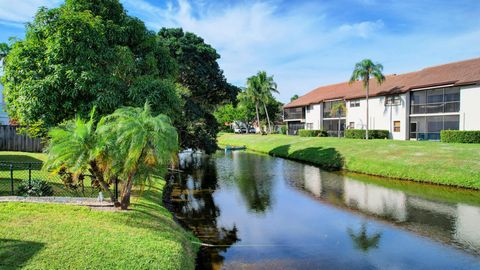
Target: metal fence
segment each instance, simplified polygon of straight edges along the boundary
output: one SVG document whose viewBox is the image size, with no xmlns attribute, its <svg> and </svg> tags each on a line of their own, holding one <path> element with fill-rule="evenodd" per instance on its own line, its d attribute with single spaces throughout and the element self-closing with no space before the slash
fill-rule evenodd
<svg viewBox="0 0 480 270">
<path fill-rule="evenodd" d="M 0 162 L 0 196 L 8 196 L 17 195 L 21 196 L 25 195 L 21 187 L 30 186 L 39 180 L 44 181 L 46 185 L 50 186 L 51 194 L 48 196 L 71 197 L 96 197 L 99 195 L 100 187 L 98 187 L 93 176 L 89 175 L 83 175 L 79 177 L 79 181 L 72 182 L 70 174 L 55 174 L 42 169 L 44 163 L 38 162 Z M 113 187 L 117 190 L 118 188 Z"/>
</svg>

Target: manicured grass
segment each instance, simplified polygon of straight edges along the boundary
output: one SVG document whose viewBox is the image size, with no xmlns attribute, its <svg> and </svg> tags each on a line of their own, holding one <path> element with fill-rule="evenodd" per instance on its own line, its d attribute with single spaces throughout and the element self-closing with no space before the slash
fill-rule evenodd
<svg viewBox="0 0 480 270">
<path fill-rule="evenodd" d="M 424 141 L 360 140 L 353 139 L 321 137 L 304 137 L 280 135 L 242 135 L 222 133 L 218 137 L 219 145 L 246 145 L 248 149 L 286 158 L 312 163 L 328 169 L 344 169 L 355 172 L 390 177 L 480 189 L 480 144 L 452 144 Z"/>
<path fill-rule="evenodd" d="M 0 203 L 0 269 L 158 269 L 194 269 L 194 259 L 196 255 L 196 247 L 191 244 L 194 237 L 182 229 L 172 220 L 171 214 L 161 205 L 163 182 L 144 191 L 141 195 L 137 192 L 132 209 L 127 212 L 114 212 L 94 210 L 87 207 L 49 204 L 19 203 Z"/>
</svg>

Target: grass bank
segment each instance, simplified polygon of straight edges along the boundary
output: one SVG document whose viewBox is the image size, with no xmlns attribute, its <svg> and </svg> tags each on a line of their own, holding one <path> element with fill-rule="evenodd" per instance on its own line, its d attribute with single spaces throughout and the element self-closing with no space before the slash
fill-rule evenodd
<svg viewBox="0 0 480 270">
<path fill-rule="evenodd" d="M 432 183 L 480 189 L 480 144 L 451 144 L 423 141 L 361 140 L 324 137 L 304 137 L 280 135 L 270 135 L 266 136 L 254 135 L 242 135 L 221 133 L 218 137 L 219 145 L 246 145 L 248 149 L 281 157 L 312 163 L 328 169 L 344 169 L 355 172 Z"/>
<path fill-rule="evenodd" d="M 165 182 L 160 182 L 142 192 L 135 192 L 132 202 L 132 211 L 116 212 L 93 210 L 87 207 L 51 204 L 19 203 L 0 203 L 0 269 L 183 269 L 194 269 L 194 259 L 196 255 L 196 247 L 191 244 L 194 237 L 185 231 L 173 221 L 170 212 L 162 206 L 162 193 Z"/>
</svg>

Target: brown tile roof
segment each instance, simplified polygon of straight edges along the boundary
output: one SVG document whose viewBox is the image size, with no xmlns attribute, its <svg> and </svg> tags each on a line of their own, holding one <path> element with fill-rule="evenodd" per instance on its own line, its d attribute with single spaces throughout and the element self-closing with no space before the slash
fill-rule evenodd
<svg viewBox="0 0 480 270">
<path fill-rule="evenodd" d="M 480 58 L 476 58 L 468 60 L 430 67 L 418 71 L 397 75 L 388 75 L 382 85 L 378 85 L 376 81 L 371 80 L 370 85 L 370 96 L 379 96 L 388 94 L 403 93 L 412 89 L 433 86 L 450 84 L 459 85 L 474 84 L 480 82 Z M 300 97 L 296 100 L 285 105 L 284 108 L 303 106 L 319 103 L 325 100 L 344 98 L 342 99 L 352 99 L 365 97 L 364 91 L 362 87 L 362 82 L 357 82 L 350 84 L 346 82 L 324 86 L 319 87 Z"/>
</svg>

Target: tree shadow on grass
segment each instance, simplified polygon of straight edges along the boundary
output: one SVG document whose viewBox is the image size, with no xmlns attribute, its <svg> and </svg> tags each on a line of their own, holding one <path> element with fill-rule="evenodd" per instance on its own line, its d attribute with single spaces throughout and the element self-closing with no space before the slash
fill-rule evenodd
<svg viewBox="0 0 480 270">
<path fill-rule="evenodd" d="M 342 155 L 334 148 L 314 147 L 310 147 L 299 150 L 294 151 L 290 151 L 291 145 L 289 144 L 287 145 L 283 145 L 273 149 L 268 153 L 271 155 L 281 157 L 304 162 L 311 164 L 317 165 L 324 169 L 329 170 L 338 170 L 343 168 L 344 164 L 344 159 Z"/>
<path fill-rule="evenodd" d="M 30 259 L 38 252 L 43 248 L 44 244 L 42 243 L 27 241 L 21 241 L 9 239 L 0 239 L 0 269 L 19 269 L 23 268 Z"/>
</svg>

